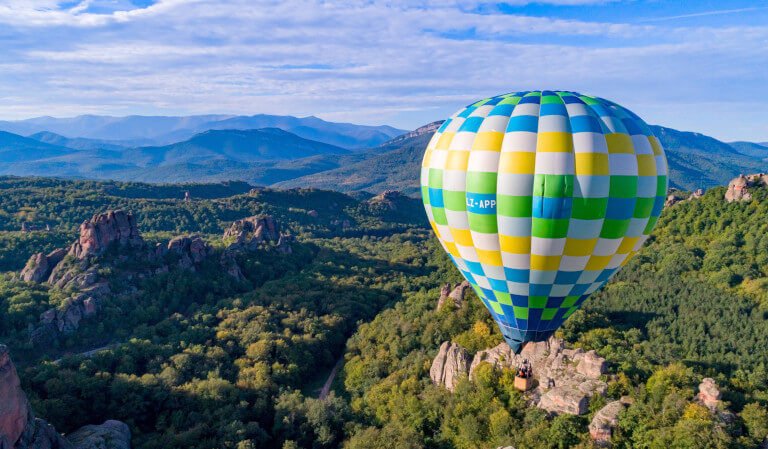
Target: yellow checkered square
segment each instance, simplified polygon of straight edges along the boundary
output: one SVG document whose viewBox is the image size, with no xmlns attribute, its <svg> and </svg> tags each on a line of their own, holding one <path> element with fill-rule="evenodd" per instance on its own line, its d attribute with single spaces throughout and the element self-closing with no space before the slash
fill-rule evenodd
<svg viewBox="0 0 768 449">
<path fill-rule="evenodd" d="M 447 154 L 445 170 L 453 170 L 466 171 L 467 169 L 470 152 L 466 151 L 450 150 Z"/>
<path fill-rule="evenodd" d="M 655 156 L 647 154 L 649 155 L 637 155 L 638 173 L 639 176 L 656 176 L 657 174 Z"/>
<path fill-rule="evenodd" d="M 590 257 L 585 268 L 586 271 L 597 271 L 605 269 L 608 264 L 613 256 L 612 255 L 604 256 L 594 256 L 594 255 Z"/>
<path fill-rule="evenodd" d="M 488 131 L 484 131 L 482 132 L 478 132 L 472 144 L 471 149 L 473 150 L 500 151 L 504 136 L 504 132 Z"/>
<path fill-rule="evenodd" d="M 603 153 L 577 153 L 574 155 L 575 159 L 575 175 L 609 175 L 609 162 L 608 155 Z"/>
<path fill-rule="evenodd" d="M 560 263 L 561 255 L 553 256 L 546 256 L 531 254 L 530 258 L 531 258 L 530 266 L 531 270 L 551 271 L 555 271 L 559 269 Z"/>
<path fill-rule="evenodd" d="M 563 132 L 539 132 L 537 138 L 537 151 L 542 152 L 573 152 L 573 142 L 571 133 Z"/>
<path fill-rule="evenodd" d="M 564 255 L 578 257 L 591 255 L 598 239 L 597 238 L 589 239 L 583 239 L 567 238 L 564 249 Z"/>
<path fill-rule="evenodd" d="M 535 171 L 535 166 L 536 152 L 502 152 L 499 161 L 499 173 L 518 174 L 533 174 Z"/>
<path fill-rule="evenodd" d="M 631 140 L 630 136 L 626 134 L 616 133 L 606 134 L 605 137 L 608 148 L 608 152 L 611 154 L 617 153 L 630 154 L 634 154 L 634 147 Z"/>
<path fill-rule="evenodd" d="M 510 236 L 501 234 L 499 236 L 501 251 L 514 254 L 526 254 L 530 253 L 531 245 L 531 237 Z"/>
<path fill-rule="evenodd" d="M 434 149 L 440 149 L 445 150 L 449 149 L 450 145 L 455 133 L 451 132 L 444 132 L 440 137 Z"/>
<path fill-rule="evenodd" d="M 493 250 L 488 250 L 476 249 L 480 263 L 486 265 L 499 266 L 503 265 L 500 252 Z"/>
</svg>

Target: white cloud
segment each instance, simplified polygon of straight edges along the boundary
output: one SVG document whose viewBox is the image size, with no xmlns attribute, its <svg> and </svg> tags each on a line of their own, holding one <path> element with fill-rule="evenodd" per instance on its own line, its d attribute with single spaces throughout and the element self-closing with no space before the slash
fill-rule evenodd
<svg viewBox="0 0 768 449">
<path fill-rule="evenodd" d="M 608 97 L 633 109 L 633 104 L 722 103 L 743 102 L 755 96 L 761 67 L 768 66 L 768 29 L 757 27 L 660 27 L 654 24 L 611 23 L 493 13 L 475 14 L 468 2 L 408 2 L 218 1 L 164 0 L 143 9 L 119 2 L 96 14 L 94 2 L 83 2 L 63 9 L 60 2 L 0 2 L 0 22 L 7 25 L 0 33 L 0 49 L 6 57 L 0 64 L 0 97 L 4 114 L 16 116 L 91 113 L 277 113 L 320 116 L 332 119 L 417 126 L 422 121 L 436 119 L 478 98 L 511 90 L 545 88 L 580 90 Z M 662 106 L 645 108 L 652 116 L 668 118 Z"/>
</svg>

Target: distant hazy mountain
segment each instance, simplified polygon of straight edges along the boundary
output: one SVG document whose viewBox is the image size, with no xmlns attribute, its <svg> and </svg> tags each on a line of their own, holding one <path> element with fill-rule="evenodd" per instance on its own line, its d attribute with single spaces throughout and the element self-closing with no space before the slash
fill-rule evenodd
<svg viewBox="0 0 768 449">
<path fill-rule="evenodd" d="M 176 117 L 154 116 L 135 116 L 119 117 L 87 115 L 70 118 L 41 117 L 19 121 L 0 121 L 0 130 L 22 135 L 28 135 L 43 132 L 54 133 L 67 138 L 82 138 L 124 143 L 131 146 L 148 145 L 164 145 L 188 139 L 195 135 L 208 130 L 278 128 L 308 139 L 352 149 L 368 148 L 377 145 L 406 132 L 389 126 L 370 126 L 345 123 L 328 122 L 316 117 L 299 118 L 290 116 L 260 115 L 251 116 L 211 115 Z"/>
<path fill-rule="evenodd" d="M 76 150 L 8 133 L 0 133 L 0 174 L 31 175 L 127 180 L 140 180 L 152 182 L 182 182 L 243 180 L 256 184 L 268 184 L 334 168 L 363 157 L 340 147 L 310 140 L 276 128 L 257 130 L 215 130 L 203 132 L 185 141 L 163 146 L 127 148 L 111 145 L 100 145 L 95 139 L 68 139 L 51 133 L 34 135 L 38 138 L 65 143 L 76 143 L 82 149 Z"/>
<path fill-rule="evenodd" d="M 350 151 L 339 147 L 306 139 L 277 128 L 266 128 L 258 130 L 212 130 L 201 133 L 186 141 L 159 147 L 144 147 L 126 150 L 126 159 L 142 165 L 165 165 L 183 163 L 201 163 L 219 160 L 238 162 L 289 160 L 324 154 L 344 154 Z"/>
<path fill-rule="evenodd" d="M 729 143 L 730 146 L 734 148 L 737 152 L 760 159 L 764 159 L 768 158 L 768 143 L 761 143 L 763 144 L 748 142 L 739 141 Z"/>
<path fill-rule="evenodd" d="M 397 189 L 409 194 L 418 194 L 420 169 L 423 152 L 434 129 L 430 129 L 422 134 L 414 133 L 408 138 L 396 140 L 398 148 L 394 149 L 387 145 L 366 153 L 366 159 L 351 165 L 346 165 L 335 169 L 281 182 L 276 186 L 285 187 L 312 186 L 320 188 L 347 191 L 365 190 L 374 193 L 387 189 Z M 768 163 L 750 154 L 742 153 L 730 145 L 700 133 L 686 132 L 653 125 L 653 131 L 659 138 L 666 151 L 670 168 L 670 186 L 690 190 L 725 184 L 738 174 L 768 171 Z"/>
<path fill-rule="evenodd" d="M 43 142 L 33 139 L 6 132 L 0 131 L 0 165 L 3 165 L 16 162 L 29 161 L 62 156 L 78 152 L 73 149 Z"/>
<path fill-rule="evenodd" d="M 127 148 L 126 144 L 119 144 L 111 141 L 83 138 L 68 138 L 52 132 L 44 131 L 27 136 L 30 138 L 42 142 L 74 149 L 85 150 L 121 150 Z"/>
</svg>

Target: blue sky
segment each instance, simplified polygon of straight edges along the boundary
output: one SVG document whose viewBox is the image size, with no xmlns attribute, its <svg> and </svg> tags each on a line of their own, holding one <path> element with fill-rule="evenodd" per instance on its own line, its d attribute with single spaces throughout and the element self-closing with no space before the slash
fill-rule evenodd
<svg viewBox="0 0 768 449">
<path fill-rule="evenodd" d="M 180 115 L 211 113 L 315 115 L 330 120 L 412 128 L 447 116 L 473 100 L 511 91 L 537 89 L 577 90 L 616 101 L 653 123 L 708 134 L 724 140 L 768 141 L 768 1 L 641 1 L 569 0 L 490 2 L 477 0 L 303 1 L 217 0 L 0 0 L 0 119 L 17 119 L 43 115 L 111 114 Z"/>
</svg>

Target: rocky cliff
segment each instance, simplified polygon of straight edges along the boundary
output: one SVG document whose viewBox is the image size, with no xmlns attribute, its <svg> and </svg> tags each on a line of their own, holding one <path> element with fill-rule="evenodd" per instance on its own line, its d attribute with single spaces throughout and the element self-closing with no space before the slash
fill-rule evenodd
<svg viewBox="0 0 768 449">
<path fill-rule="evenodd" d="M 729 182 L 727 190 L 725 194 L 725 200 L 730 203 L 736 201 L 750 201 L 752 198 L 751 190 L 755 188 L 768 186 L 768 174 L 759 173 L 761 174 L 740 175 Z"/>
<path fill-rule="evenodd" d="M 65 437 L 60 434 L 46 421 L 34 416 L 25 394 L 20 386 L 20 380 L 7 348 L 0 344 L 0 449 L 131 449 L 131 434 L 127 425 L 118 421 L 108 421 L 99 426 L 86 426 Z"/>
<path fill-rule="evenodd" d="M 102 253 L 113 244 L 121 246 L 141 247 L 144 243 L 132 214 L 128 212 L 118 210 L 96 215 L 82 223 L 79 229 L 79 238 L 70 248 L 69 253 L 78 259 L 82 259 Z"/>
<path fill-rule="evenodd" d="M 273 217 L 266 215 L 259 215 L 245 218 L 234 222 L 224 233 L 223 239 L 230 241 L 229 248 L 249 248 L 253 249 L 265 241 L 277 242 L 279 238 L 279 228 Z"/>
<path fill-rule="evenodd" d="M 607 368 L 607 362 L 593 351 L 586 352 L 581 349 L 567 349 L 563 341 L 554 337 L 545 342 L 529 343 L 524 346 L 520 354 L 515 354 L 506 343 L 479 352 L 474 356 L 467 372 L 471 380 L 477 368 L 485 362 L 499 369 L 516 369 L 526 361 L 531 365 L 536 385 L 527 395 L 533 404 L 549 412 L 556 414 L 562 413 L 580 415 L 587 414 L 590 398 L 595 395 L 606 395 L 607 383 L 601 379 Z M 430 376 L 434 383 L 453 390 L 459 376 L 465 373 L 466 350 L 454 343 L 444 342 L 433 362 Z"/>
<path fill-rule="evenodd" d="M 468 352 L 456 343 L 448 342 L 444 342 L 440 347 L 437 355 L 433 361 L 430 371 L 430 377 L 435 384 L 443 386 L 453 392 L 461 377 L 466 377 L 469 373 L 469 366 L 470 358 Z"/>
</svg>

